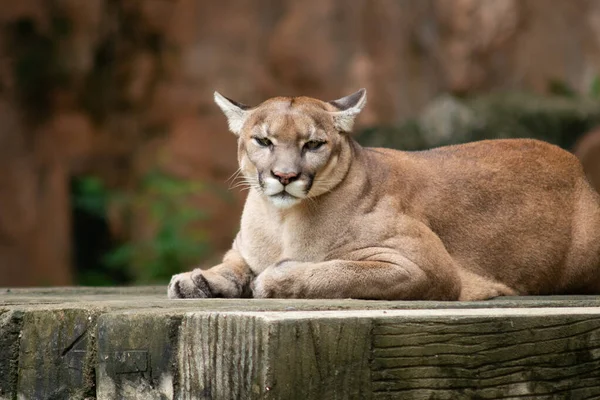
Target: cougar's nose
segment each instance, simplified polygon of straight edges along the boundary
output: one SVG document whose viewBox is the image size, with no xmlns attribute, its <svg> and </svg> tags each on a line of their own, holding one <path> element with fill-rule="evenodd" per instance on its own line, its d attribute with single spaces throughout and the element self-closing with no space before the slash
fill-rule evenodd
<svg viewBox="0 0 600 400">
<path fill-rule="evenodd" d="M 278 179 L 281 184 L 286 185 L 294 181 L 299 177 L 299 173 L 285 173 L 277 171 L 271 171 L 271 174 L 277 179 Z"/>
</svg>

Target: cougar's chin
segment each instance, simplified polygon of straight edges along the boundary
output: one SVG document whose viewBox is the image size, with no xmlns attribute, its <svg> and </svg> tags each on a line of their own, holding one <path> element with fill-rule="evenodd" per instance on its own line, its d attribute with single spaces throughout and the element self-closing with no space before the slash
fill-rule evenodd
<svg viewBox="0 0 600 400">
<path fill-rule="evenodd" d="M 289 208 L 301 202 L 301 198 L 296 197 L 292 195 L 285 191 L 283 191 L 277 194 L 268 196 L 269 199 L 274 206 L 278 208 L 283 209 Z"/>
</svg>

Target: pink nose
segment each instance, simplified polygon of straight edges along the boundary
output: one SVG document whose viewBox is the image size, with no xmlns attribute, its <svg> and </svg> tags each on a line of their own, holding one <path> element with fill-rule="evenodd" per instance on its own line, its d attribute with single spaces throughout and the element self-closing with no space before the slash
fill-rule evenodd
<svg viewBox="0 0 600 400">
<path fill-rule="evenodd" d="M 278 179 L 281 184 L 286 185 L 294 181 L 298 178 L 299 174 L 297 173 L 284 173 L 277 171 L 271 171 L 272 175 L 276 178 Z"/>
</svg>

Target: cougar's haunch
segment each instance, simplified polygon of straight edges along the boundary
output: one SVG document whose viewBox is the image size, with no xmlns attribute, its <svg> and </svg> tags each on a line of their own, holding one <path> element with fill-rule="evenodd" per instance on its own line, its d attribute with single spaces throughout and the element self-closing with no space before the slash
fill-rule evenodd
<svg viewBox="0 0 600 400">
<path fill-rule="evenodd" d="M 239 232 L 222 263 L 208 270 L 199 269 L 173 276 L 168 291 L 169 298 L 210 297 L 352 298 L 381 299 L 477 300 L 506 295 L 600 293 L 600 197 L 589 185 L 577 158 L 556 146 L 533 140 L 492 140 L 415 152 L 361 147 L 351 136 L 353 122 L 366 103 L 365 89 L 330 103 L 306 97 L 280 97 L 270 99 L 255 107 L 248 107 L 215 93 L 215 100 L 226 116 L 231 130 L 238 138 L 238 160 L 242 178 L 249 189 Z"/>
</svg>

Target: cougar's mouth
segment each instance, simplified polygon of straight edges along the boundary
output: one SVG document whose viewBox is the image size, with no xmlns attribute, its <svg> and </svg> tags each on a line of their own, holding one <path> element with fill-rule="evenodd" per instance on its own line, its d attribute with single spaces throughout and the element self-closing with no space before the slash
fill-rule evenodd
<svg viewBox="0 0 600 400">
<path fill-rule="evenodd" d="M 298 199 L 299 201 L 299 198 L 285 191 L 283 191 L 281 192 L 270 196 L 270 197 L 279 199 L 284 200 Z"/>
<path fill-rule="evenodd" d="M 295 196 L 289 193 L 284 190 L 276 194 L 270 195 L 268 197 L 271 203 L 278 208 L 284 209 L 289 208 L 299 203 L 302 199 Z"/>
<path fill-rule="evenodd" d="M 284 185 L 277 180 L 270 177 L 263 178 L 262 174 L 258 174 L 258 181 L 263 193 L 277 208 L 288 208 L 302 201 L 306 196 L 312 185 L 313 176 L 309 175 L 288 184 Z"/>
</svg>

